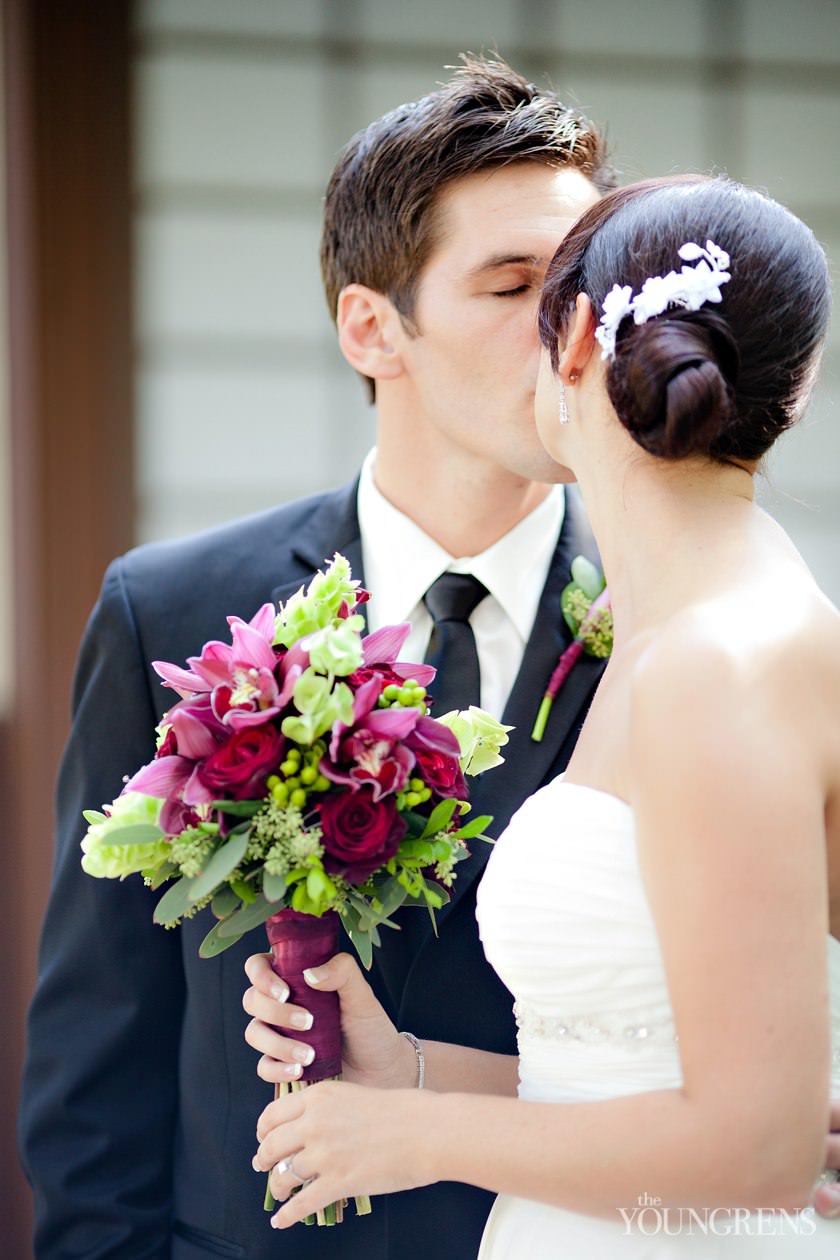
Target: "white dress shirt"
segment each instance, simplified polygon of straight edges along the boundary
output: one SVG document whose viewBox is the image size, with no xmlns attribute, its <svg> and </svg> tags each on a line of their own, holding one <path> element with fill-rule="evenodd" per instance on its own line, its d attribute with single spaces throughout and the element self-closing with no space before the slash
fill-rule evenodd
<svg viewBox="0 0 840 1260">
<path fill-rule="evenodd" d="M 375 448 L 364 461 L 357 494 L 365 583 L 372 596 L 366 608 L 370 632 L 384 625 L 408 621 L 412 628 L 400 654 L 400 660 L 423 662 L 432 629 L 432 620 L 421 599 L 428 588 L 444 572 L 472 573 L 489 591 L 470 618 L 477 646 L 481 678 L 481 704 L 488 711 L 500 719 L 518 672 L 535 617 L 564 516 L 565 498 L 562 486 L 555 486 L 535 509 L 494 544 L 474 557 L 453 557 L 383 496 L 374 481 Z"/>
</svg>

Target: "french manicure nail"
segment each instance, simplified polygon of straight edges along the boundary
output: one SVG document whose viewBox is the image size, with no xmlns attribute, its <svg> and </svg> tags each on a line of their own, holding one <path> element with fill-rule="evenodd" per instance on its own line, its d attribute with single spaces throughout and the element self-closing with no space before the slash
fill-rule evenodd
<svg viewBox="0 0 840 1260">
<path fill-rule="evenodd" d="M 302 1071 L 301 1063 L 297 1063 L 285 1065 L 285 1074 L 292 1078 L 296 1078 L 300 1076 Z"/>
<path fill-rule="evenodd" d="M 317 986 L 322 980 L 326 978 L 326 970 L 323 968 L 309 968 L 304 970 L 302 974 L 307 983 Z"/>
<path fill-rule="evenodd" d="M 293 1057 L 301 1064 L 308 1066 L 314 1061 L 315 1055 L 314 1047 L 309 1046 L 296 1046 L 293 1051 Z"/>
<path fill-rule="evenodd" d="M 312 1028 L 314 1020 L 313 1015 L 309 1012 L 298 1012 L 290 1017 L 290 1025 L 295 1028 L 302 1030 L 308 1030 Z"/>
<path fill-rule="evenodd" d="M 272 996 L 280 1003 L 284 1003 L 288 1000 L 289 994 L 289 988 L 285 983 L 278 981 L 272 983 L 270 991 Z"/>
</svg>

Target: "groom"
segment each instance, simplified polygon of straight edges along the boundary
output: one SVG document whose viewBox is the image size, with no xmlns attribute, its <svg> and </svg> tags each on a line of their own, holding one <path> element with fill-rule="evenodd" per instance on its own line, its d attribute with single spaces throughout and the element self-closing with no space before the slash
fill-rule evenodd
<svg viewBox="0 0 840 1260">
<path fill-rule="evenodd" d="M 268 1097 L 243 1038 L 243 960 L 259 943 L 249 938 L 213 960 L 198 959 L 205 914 L 169 933 L 151 924 L 152 895 L 137 878 L 117 885 L 90 879 L 80 871 L 81 811 L 114 797 L 123 779 L 153 753 L 154 725 L 170 698 L 148 666 L 151 659 L 180 661 L 226 631 L 226 614 L 250 616 L 265 599 L 285 599 L 338 549 L 373 592 L 368 624 L 412 621 L 406 657 L 421 660 L 441 604 L 429 590 L 446 570 L 471 574 L 479 602 L 461 626 L 481 666 L 481 702 L 515 725 L 505 766 L 476 783 L 474 808 L 494 815 L 497 833 L 523 799 L 565 766 L 599 674 L 597 662 L 585 657 L 571 673 L 539 745 L 528 738 L 545 684 L 568 638 L 558 604 L 574 556 L 594 550 L 578 501 L 537 441 L 531 412 L 538 351 L 534 317 L 543 269 L 572 220 L 611 184 L 602 143 L 593 126 L 500 64 L 470 60 L 443 89 L 374 123 L 348 146 L 327 189 L 323 273 L 344 355 L 365 380 L 378 410 L 377 448 L 353 485 L 182 541 L 143 547 L 111 565 L 81 650 L 72 731 L 59 782 L 57 857 L 30 1026 L 21 1120 L 22 1155 L 36 1194 L 38 1260 L 209 1260 L 218 1256 L 300 1260 L 466 1260 L 475 1255 L 491 1196 L 463 1185 L 445 1184 L 377 1201 L 369 1218 L 350 1218 L 338 1228 L 272 1232 L 261 1207 L 262 1183 L 251 1171 L 255 1122 Z M 483 959 L 474 917 L 476 881 L 487 853 L 476 849 L 433 936 L 423 915 L 406 911 L 401 933 L 386 933 L 371 975 L 379 996 L 400 1027 L 426 1037 L 511 1053 L 516 1048 L 509 996 Z M 456 681 L 444 662 L 439 687 Z"/>
</svg>

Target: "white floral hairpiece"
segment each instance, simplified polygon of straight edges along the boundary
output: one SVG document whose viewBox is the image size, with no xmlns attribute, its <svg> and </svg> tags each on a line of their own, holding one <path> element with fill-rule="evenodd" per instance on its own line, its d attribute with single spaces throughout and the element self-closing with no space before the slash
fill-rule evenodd
<svg viewBox="0 0 840 1260">
<path fill-rule="evenodd" d="M 720 302 L 722 298 L 720 286 L 732 279 L 729 272 L 730 256 L 711 240 L 707 240 L 705 249 L 693 242 L 683 243 L 678 252 L 680 258 L 689 261 L 699 259 L 696 266 L 683 266 L 680 272 L 671 271 L 665 276 L 654 276 L 646 279 L 640 292 L 633 298 L 631 286 L 615 284 L 604 300 L 600 321 L 595 336 L 602 348 L 602 360 L 615 358 L 616 334 L 621 321 L 632 312 L 635 324 L 639 325 L 665 311 L 668 306 L 675 305 L 694 311 L 708 302 Z"/>
</svg>

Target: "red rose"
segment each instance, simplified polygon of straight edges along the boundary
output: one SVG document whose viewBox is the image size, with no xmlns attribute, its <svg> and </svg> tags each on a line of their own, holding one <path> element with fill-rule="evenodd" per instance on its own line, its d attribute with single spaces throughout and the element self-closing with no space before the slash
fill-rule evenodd
<svg viewBox="0 0 840 1260">
<path fill-rule="evenodd" d="M 328 872 L 341 875 L 348 883 L 361 884 L 377 869 L 395 855 L 407 826 L 397 811 L 393 796 L 375 801 L 371 792 L 365 787 L 355 792 L 338 792 L 321 801 L 319 808 L 325 850 L 324 867 Z"/>
<path fill-rule="evenodd" d="M 468 797 L 468 789 L 457 758 L 436 750 L 424 749 L 416 749 L 415 753 L 416 763 L 416 772 L 432 791 L 443 798 L 453 798 L 465 801 Z"/>
<path fill-rule="evenodd" d="M 220 799 L 248 799 L 261 795 L 266 777 L 276 769 L 282 759 L 284 738 L 271 723 L 238 729 L 218 750 L 210 755 L 197 771 L 200 781 Z"/>
</svg>

